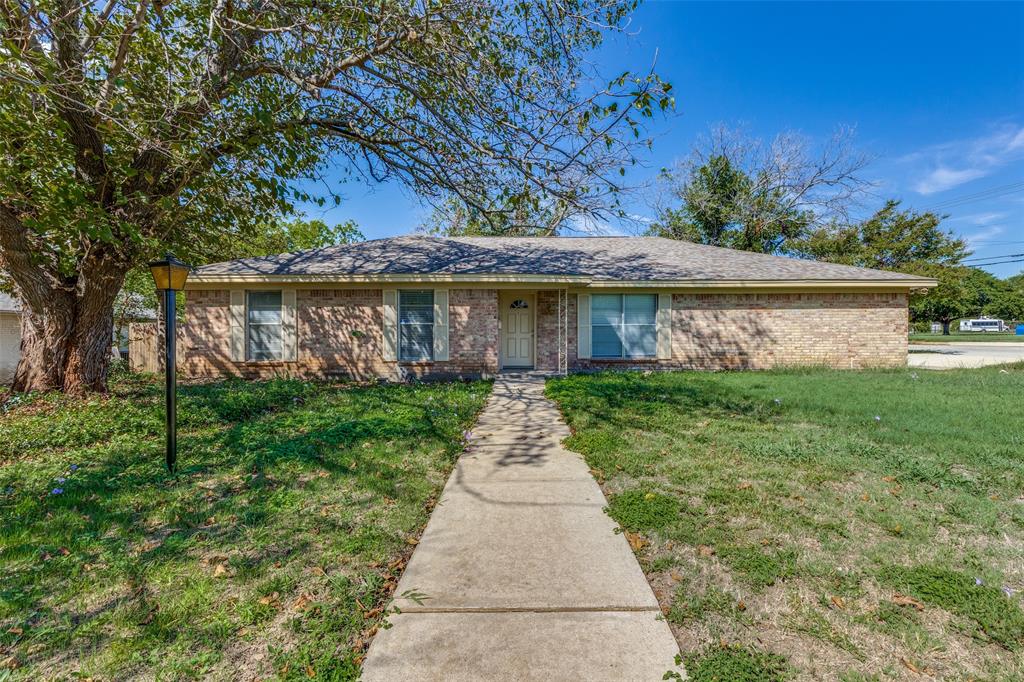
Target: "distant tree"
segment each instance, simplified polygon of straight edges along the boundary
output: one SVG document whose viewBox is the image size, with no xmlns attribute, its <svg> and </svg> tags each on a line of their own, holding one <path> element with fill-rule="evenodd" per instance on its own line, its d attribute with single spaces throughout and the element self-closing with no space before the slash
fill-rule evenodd
<svg viewBox="0 0 1024 682">
<path fill-rule="evenodd" d="M 910 302 L 910 315 L 912 321 L 939 321 L 942 325 L 942 333 L 947 336 L 950 332 L 950 323 L 970 313 L 975 292 L 967 281 L 973 269 L 962 266 L 949 266 L 925 264 L 920 264 L 914 268 L 918 274 L 935 278 L 939 284 L 924 294 L 912 294 Z"/>
<path fill-rule="evenodd" d="M 14 378 L 14 390 L 102 391 L 106 386 L 114 301 L 128 273 L 169 248 L 190 261 L 259 233 L 261 215 L 288 213 L 296 201 L 341 201 L 326 180 L 337 173 L 371 182 L 393 180 L 436 202 L 452 196 L 486 216 L 504 211 L 519 197 L 561 200 L 578 212 L 598 214 L 614 210 L 621 171 L 648 149 L 642 120 L 673 106 L 668 86 L 652 73 L 601 81 L 588 59 L 608 34 L 625 28 L 636 0 L 518 0 L 420 0 L 374 3 L 357 0 L 290 2 L 183 0 L 134 3 L 0 0 L 0 259 L 26 309 L 22 319 L 22 356 Z"/>
<path fill-rule="evenodd" d="M 845 216 L 870 185 L 859 175 L 870 159 L 853 150 L 849 131 L 839 131 L 816 154 L 805 139 L 793 133 L 780 134 L 769 144 L 747 138 L 721 126 L 698 144 L 689 159 L 662 174 L 661 191 L 656 199 L 658 216 L 648 234 L 764 253 L 785 253 L 790 251 L 789 242 L 804 236 L 808 230 Z M 669 196 L 669 206 L 661 198 Z"/>
<path fill-rule="evenodd" d="M 520 197 L 513 201 L 509 201 L 504 210 L 488 215 L 455 199 L 451 199 L 434 207 L 431 213 L 419 227 L 420 231 L 430 234 L 453 236 L 550 236 L 571 231 L 570 219 L 578 215 L 569 204 L 558 199 L 543 201 L 536 197 Z"/>
<path fill-rule="evenodd" d="M 940 228 L 943 217 L 930 212 L 919 213 L 912 210 L 900 210 L 900 201 L 890 200 L 869 219 L 852 225 L 832 224 L 818 228 L 791 245 L 796 253 L 819 260 L 885 270 L 911 269 L 920 264 L 955 266 L 970 254 L 965 241 Z"/>
<path fill-rule="evenodd" d="M 319 219 L 307 220 L 299 218 L 288 221 L 283 219 L 265 222 L 262 229 L 250 241 L 238 245 L 236 253 L 222 254 L 224 260 L 249 256 L 259 256 L 293 252 L 360 241 L 365 238 L 353 220 L 331 225 Z"/>
</svg>

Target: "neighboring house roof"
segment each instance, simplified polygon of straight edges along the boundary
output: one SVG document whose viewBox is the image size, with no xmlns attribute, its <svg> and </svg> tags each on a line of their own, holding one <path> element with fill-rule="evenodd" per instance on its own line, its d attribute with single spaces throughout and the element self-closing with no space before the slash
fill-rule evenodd
<svg viewBox="0 0 1024 682">
<path fill-rule="evenodd" d="M 21 311 L 21 304 L 17 299 L 7 294 L 0 292 L 0 313 L 19 312 Z"/>
<path fill-rule="evenodd" d="M 205 282 L 260 280 L 359 280 L 448 279 L 565 280 L 599 286 L 603 283 L 694 283 L 817 282 L 930 286 L 935 281 L 905 274 L 721 248 L 656 237 L 606 237 L 552 238 L 402 236 L 264 257 L 241 259 L 198 267 L 190 281 Z"/>
</svg>

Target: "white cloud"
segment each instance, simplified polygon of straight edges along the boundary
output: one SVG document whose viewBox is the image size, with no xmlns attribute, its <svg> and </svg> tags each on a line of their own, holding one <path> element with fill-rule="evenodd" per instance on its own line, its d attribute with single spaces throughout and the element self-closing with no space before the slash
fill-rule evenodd
<svg viewBox="0 0 1024 682">
<path fill-rule="evenodd" d="M 966 240 L 970 248 L 976 248 L 990 241 L 1004 232 L 1004 228 L 997 226 L 993 226 L 970 235 L 966 235 Z"/>
<path fill-rule="evenodd" d="M 981 213 L 961 216 L 952 220 L 968 222 L 974 225 L 982 226 L 989 225 L 1007 218 L 1009 214 L 1004 212 L 985 212 Z"/>
<path fill-rule="evenodd" d="M 921 178 L 912 185 L 913 190 L 923 195 L 929 195 L 945 191 L 966 183 L 989 175 L 1008 163 L 1024 160 L 1024 127 L 1016 124 L 1003 124 L 988 134 L 965 140 L 959 140 L 932 146 L 903 157 L 901 162 L 923 166 Z"/>
<path fill-rule="evenodd" d="M 984 171 L 977 169 L 954 170 L 946 167 L 938 167 L 913 186 L 915 191 L 923 195 L 928 195 L 944 191 L 986 175 Z"/>
</svg>

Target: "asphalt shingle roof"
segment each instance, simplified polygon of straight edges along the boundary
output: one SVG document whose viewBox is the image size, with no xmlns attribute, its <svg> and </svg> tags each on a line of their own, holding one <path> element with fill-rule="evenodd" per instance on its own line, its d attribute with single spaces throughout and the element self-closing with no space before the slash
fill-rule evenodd
<svg viewBox="0 0 1024 682">
<path fill-rule="evenodd" d="M 437 275 L 540 275 L 581 277 L 598 281 L 735 281 L 830 280 L 906 282 L 922 280 L 912 275 L 714 247 L 656 237 L 519 238 L 511 237 L 458 237 L 404 236 L 322 248 L 287 254 L 229 261 L 198 267 L 195 274 L 209 280 L 249 275 L 314 276 Z"/>
</svg>

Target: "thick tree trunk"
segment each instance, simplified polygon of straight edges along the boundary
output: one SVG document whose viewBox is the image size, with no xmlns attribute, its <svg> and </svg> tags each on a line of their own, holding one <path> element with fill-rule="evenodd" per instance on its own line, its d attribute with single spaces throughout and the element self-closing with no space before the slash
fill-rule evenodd
<svg viewBox="0 0 1024 682">
<path fill-rule="evenodd" d="M 951 320 L 942 320 L 942 335 L 950 335 L 950 328 Z"/>
<path fill-rule="evenodd" d="M 70 339 L 73 329 L 74 316 L 73 301 L 58 296 L 53 303 L 41 311 L 35 311 L 27 306 L 22 316 L 21 333 L 21 356 L 13 379 L 12 390 L 22 392 L 33 391 L 62 390 L 64 385 L 64 370 L 66 366 Z"/>
<path fill-rule="evenodd" d="M 125 270 L 105 260 L 94 260 L 84 265 L 73 292 L 62 290 L 51 291 L 40 307 L 38 297 L 24 297 L 26 311 L 22 318 L 21 358 L 17 367 L 12 388 L 17 391 L 61 390 L 74 394 L 105 391 L 113 338 L 113 306 L 116 295 L 123 283 Z"/>
</svg>

